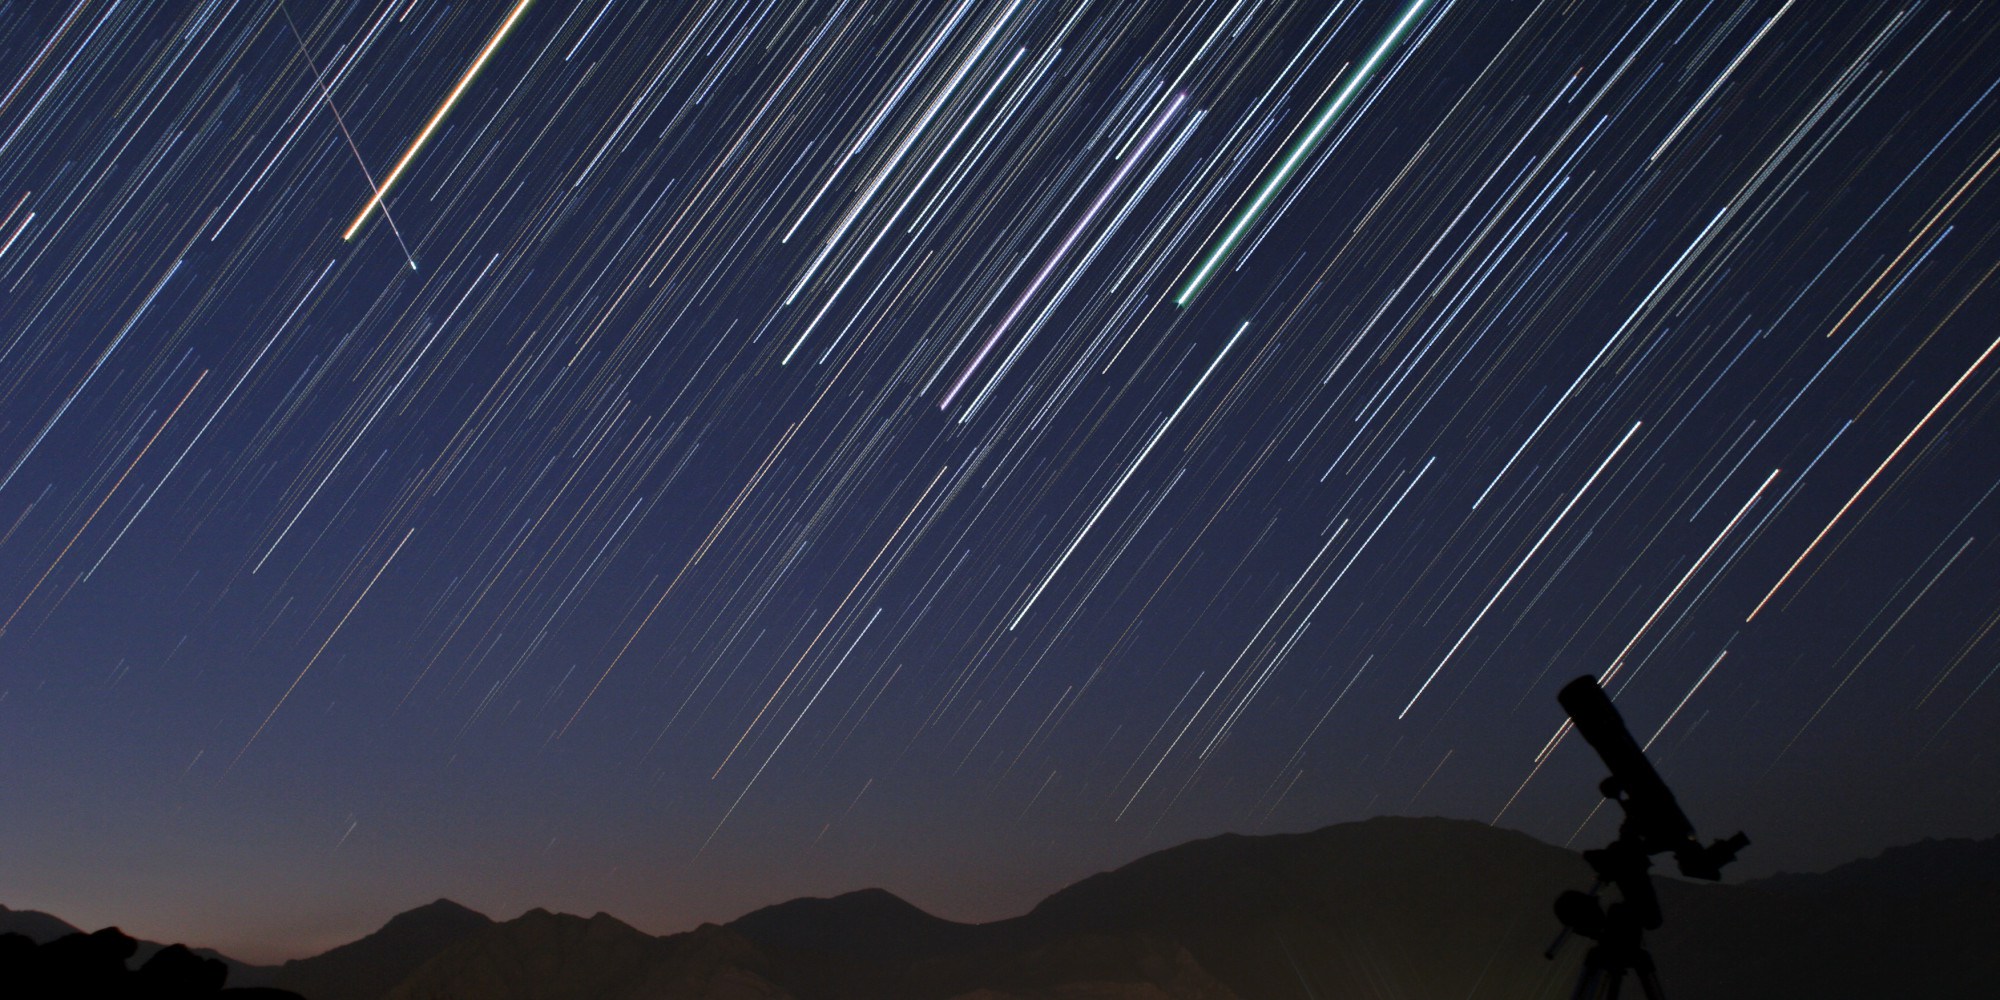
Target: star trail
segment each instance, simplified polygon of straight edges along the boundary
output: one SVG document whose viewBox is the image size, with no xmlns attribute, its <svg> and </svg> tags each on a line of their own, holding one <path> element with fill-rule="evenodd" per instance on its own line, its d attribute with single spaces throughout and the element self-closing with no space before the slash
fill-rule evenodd
<svg viewBox="0 0 2000 1000">
<path fill-rule="evenodd" d="M 1556 689 L 1596 673 L 1694 816 L 1754 833 L 1746 869 L 1817 868 L 1920 836 L 1991 835 L 2000 823 L 2000 366 L 2000 15 L 1991 4 L 1404 2 L 798 2 L 73 1 L 0 7 L 0 777 L 6 901 L 261 958 L 293 956 L 443 894 L 496 914 L 549 905 L 675 931 L 781 899 L 880 884 L 957 919 L 1004 917 L 1070 880 L 1194 835 L 1303 829 L 1390 812 L 1476 817 L 1562 843 L 1603 826 L 1588 749 L 1566 740 Z"/>
</svg>

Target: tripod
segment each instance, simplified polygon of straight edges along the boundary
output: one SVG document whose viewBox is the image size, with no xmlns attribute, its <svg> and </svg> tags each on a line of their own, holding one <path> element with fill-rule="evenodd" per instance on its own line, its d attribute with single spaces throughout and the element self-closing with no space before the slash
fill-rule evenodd
<svg viewBox="0 0 2000 1000">
<path fill-rule="evenodd" d="M 1603 944 L 1591 948 L 1571 1000 L 1616 1000 L 1620 996 L 1622 977 L 1626 971 L 1631 971 L 1637 979 L 1646 1000 L 1665 1000 L 1650 956 L 1643 947 L 1633 949 L 1630 954 L 1610 957 Z"/>
<path fill-rule="evenodd" d="M 1626 972 L 1633 973 L 1646 1000 L 1665 1000 L 1653 959 L 1643 945 L 1643 931 L 1660 927 L 1661 915 L 1656 894 L 1649 875 L 1650 857 L 1630 838 L 1623 836 L 1604 849 L 1583 852 L 1586 859 L 1599 878 L 1591 892 L 1567 891 L 1558 898 L 1555 909 L 1563 929 L 1544 955 L 1551 960 L 1571 932 L 1595 941 L 1585 957 L 1571 1000 L 1618 1000 Z M 1605 907 L 1597 896 L 1608 883 L 1617 885 L 1622 898 Z"/>
</svg>

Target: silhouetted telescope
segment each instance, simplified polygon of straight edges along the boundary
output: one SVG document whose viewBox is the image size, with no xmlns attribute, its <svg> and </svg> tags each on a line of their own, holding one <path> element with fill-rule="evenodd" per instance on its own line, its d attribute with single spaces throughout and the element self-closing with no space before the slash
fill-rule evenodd
<svg viewBox="0 0 2000 1000">
<path fill-rule="evenodd" d="M 1703 847 L 1670 790 L 1646 758 L 1596 678 L 1586 675 L 1564 685 L 1557 698 L 1575 727 L 1605 763 L 1611 774 L 1598 785 L 1603 796 L 1618 803 L 1625 813 L 1618 838 L 1606 847 L 1582 853 L 1598 879 L 1591 892 L 1567 891 L 1557 898 L 1554 911 L 1565 928 L 1545 954 L 1552 959 L 1565 938 L 1572 932 L 1596 942 L 1586 956 L 1573 1000 L 1616 1000 L 1623 975 L 1633 972 L 1648 1000 L 1664 1000 L 1652 958 L 1643 946 L 1643 931 L 1659 928 L 1663 918 L 1649 872 L 1654 854 L 1672 853 L 1683 876 L 1718 881 L 1722 870 L 1750 840 L 1741 832 Z M 1598 898 L 1605 885 L 1616 885 L 1620 898 L 1606 907 Z"/>
<path fill-rule="evenodd" d="M 1617 801 L 1626 814 L 1620 838 L 1633 838 L 1647 855 L 1672 852 L 1682 875 L 1712 881 L 1720 880 L 1720 868 L 1730 862 L 1749 841 L 1742 832 L 1704 847 L 1696 839 L 1693 825 L 1631 735 L 1618 711 L 1594 677 L 1582 676 L 1564 686 L 1557 698 L 1579 732 L 1598 754 L 1611 772 L 1598 786 L 1605 797 Z"/>
</svg>

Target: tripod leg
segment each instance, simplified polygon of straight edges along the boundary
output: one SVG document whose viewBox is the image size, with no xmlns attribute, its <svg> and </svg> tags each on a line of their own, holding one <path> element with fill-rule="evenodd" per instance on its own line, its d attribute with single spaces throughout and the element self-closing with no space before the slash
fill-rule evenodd
<svg viewBox="0 0 2000 1000">
<path fill-rule="evenodd" d="M 1552 942 L 1544 952 L 1544 959 L 1553 960 L 1558 952 L 1571 934 L 1571 929 L 1565 926 L 1559 932 Z"/>
<path fill-rule="evenodd" d="M 1621 990 L 1624 970 L 1614 969 L 1608 972 L 1607 988 L 1604 995 L 1606 1000 L 1618 1000 Z"/>
<path fill-rule="evenodd" d="M 1571 1000 L 1597 1000 L 1597 986 L 1603 970 L 1593 964 L 1586 962 L 1579 975 Z"/>
<path fill-rule="evenodd" d="M 1646 1000 L 1666 1000 L 1655 970 L 1649 967 L 1641 967 L 1634 970 Z"/>
</svg>

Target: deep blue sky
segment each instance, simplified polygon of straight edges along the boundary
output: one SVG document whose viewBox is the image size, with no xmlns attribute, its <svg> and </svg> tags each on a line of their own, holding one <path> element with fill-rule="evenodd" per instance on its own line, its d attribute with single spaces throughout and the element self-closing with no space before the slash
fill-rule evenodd
<svg viewBox="0 0 2000 1000">
<path fill-rule="evenodd" d="M 511 4 L 14 3 L 0 15 L 0 902 L 267 960 L 324 948 L 442 894 L 504 918 L 531 906 L 613 914 L 663 933 L 791 897 L 881 884 L 951 918 L 1003 917 L 1076 877 L 1196 835 L 1305 829 L 1389 812 L 1470 816 L 1582 847 L 1610 837 L 1587 747 L 1554 735 L 1562 682 L 1599 673 L 1705 833 L 1751 832 L 1742 873 L 1821 867 L 1912 839 L 2000 830 L 1999 447 L 2000 186 L 1999 19 L 1991 6 L 1746 3 L 743 3 L 534 2 L 468 78 Z M 395 168 L 463 80 L 427 143 Z"/>
</svg>

